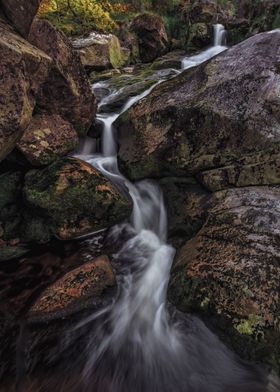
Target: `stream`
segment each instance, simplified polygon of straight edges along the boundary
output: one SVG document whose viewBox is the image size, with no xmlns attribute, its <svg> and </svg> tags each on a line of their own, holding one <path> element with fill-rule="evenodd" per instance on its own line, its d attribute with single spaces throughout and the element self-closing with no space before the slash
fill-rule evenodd
<svg viewBox="0 0 280 392">
<path fill-rule="evenodd" d="M 215 33 L 214 46 L 201 53 L 182 60 L 182 70 L 170 72 L 157 71 L 157 82 L 139 95 L 130 98 L 119 112 L 107 113 L 100 110 L 97 118 L 103 128 L 101 146 L 101 152 L 97 152 L 96 141 L 87 137 L 82 143 L 76 155 L 98 169 L 117 186 L 128 190 L 133 202 L 133 211 L 130 224 L 125 224 L 125 229 L 129 234 L 128 239 L 123 240 L 124 225 L 116 226 L 111 233 L 112 241 L 118 240 L 122 243 L 122 247 L 115 257 L 120 263 L 117 271 L 118 289 L 118 296 L 110 305 L 80 321 L 73 329 L 72 336 L 87 333 L 87 343 L 81 350 L 80 356 L 73 358 L 74 362 L 84 361 L 79 381 L 63 390 L 79 392 L 243 392 L 266 391 L 267 374 L 260 369 L 241 360 L 224 345 L 196 316 L 180 314 L 168 304 L 166 298 L 170 271 L 175 253 L 175 249 L 167 243 L 167 218 L 163 195 L 155 181 L 146 180 L 133 184 L 119 172 L 117 158 L 117 145 L 114 132 L 114 121 L 133 104 L 146 97 L 156 85 L 169 77 L 173 77 L 183 70 L 198 65 L 226 49 L 225 42 L 225 31 L 222 25 L 215 25 Z M 99 109 L 118 93 L 118 89 L 109 89 L 108 81 L 101 81 L 92 86 L 96 93 L 102 89 L 106 91 L 99 103 Z M 65 337 L 64 346 L 74 344 L 70 337 Z"/>
</svg>

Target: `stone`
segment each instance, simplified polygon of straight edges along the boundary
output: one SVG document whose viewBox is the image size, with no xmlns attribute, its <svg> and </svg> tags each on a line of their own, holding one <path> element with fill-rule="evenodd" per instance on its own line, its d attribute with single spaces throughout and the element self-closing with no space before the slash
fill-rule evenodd
<svg viewBox="0 0 280 392">
<path fill-rule="evenodd" d="M 33 170 L 27 173 L 25 177 L 25 184 L 23 190 L 25 203 L 27 207 L 26 226 L 26 232 L 30 231 L 30 226 L 36 222 L 36 224 L 32 231 L 32 235 L 36 236 L 36 227 L 38 227 L 38 234 L 36 240 L 39 241 L 41 234 L 45 242 L 47 234 L 66 240 L 101 230 L 121 222 L 129 217 L 132 211 L 132 202 L 130 198 L 124 195 L 107 179 L 98 171 L 87 163 L 75 158 L 68 157 L 56 161 L 46 168 L 39 170 Z"/>
<path fill-rule="evenodd" d="M 41 0 L 1 0 L 0 5 L 3 12 L 7 18 L 11 23 L 16 30 L 25 38 L 28 36 L 29 32 L 32 22 L 38 11 Z"/>
<path fill-rule="evenodd" d="M 116 282 L 112 266 L 107 256 L 100 256 L 95 259 L 89 261 L 67 273 L 51 285 L 45 289 L 30 309 L 28 317 L 30 321 L 43 320 L 65 317 L 65 316 L 76 312 L 83 309 L 87 306 L 98 306 L 103 300 L 106 290 L 116 287 Z"/>
<path fill-rule="evenodd" d="M 35 166 L 47 165 L 62 156 L 66 155 L 77 147 L 79 140 L 76 132 L 72 125 L 58 115 L 35 115 L 32 119 L 23 136 L 17 145 L 17 147 L 31 164 Z"/>
<path fill-rule="evenodd" d="M 279 63 L 280 29 L 271 32 L 259 34 L 229 49 L 210 60 L 194 68 L 188 69 L 178 76 L 155 87 L 149 95 L 120 116 L 116 123 L 120 148 L 119 154 L 120 168 L 132 180 L 149 177 L 195 176 L 208 190 L 214 191 L 235 186 L 280 184 L 279 158 L 280 136 Z"/>
<path fill-rule="evenodd" d="M 131 23 L 130 30 L 136 34 L 138 38 L 139 46 L 139 55 L 142 62 L 151 62 L 162 55 L 167 52 L 168 48 L 168 39 L 167 34 L 165 30 L 164 23 L 161 17 L 153 14 L 144 13 L 139 15 L 135 17 Z"/>
<path fill-rule="evenodd" d="M 38 47 L 50 56 L 53 60 L 53 66 L 37 100 L 37 107 L 41 114 L 58 114 L 73 125 L 80 136 L 85 135 L 93 120 L 96 112 L 96 103 L 86 74 L 78 55 L 65 35 L 53 27 L 49 21 L 40 19 L 35 19 L 32 25 L 28 39 L 33 44 Z"/>
<path fill-rule="evenodd" d="M 280 187 L 246 187 L 238 189 L 230 189 L 213 194 L 212 205 L 207 213 L 204 225 L 194 238 L 186 242 L 177 255 L 172 271 L 169 289 L 169 299 L 181 310 L 187 312 L 198 312 L 217 333 L 242 356 L 248 359 L 267 363 L 277 371 L 280 371 L 280 345 L 279 320 L 280 308 L 279 295 L 280 291 L 279 270 L 280 248 L 279 228 L 280 220 Z"/>
<path fill-rule="evenodd" d="M 36 48 L 19 36 L 5 24 L 0 21 L 0 56 L 1 60 L 0 69 L 0 88 L 1 92 L 0 103 L 0 161 L 4 159 L 13 149 L 31 120 L 33 111 L 36 103 L 36 98 L 42 85 L 45 81 L 48 75 L 52 59 L 40 50 Z"/>
<path fill-rule="evenodd" d="M 109 34 L 100 34 L 93 31 L 88 37 L 73 40 L 73 46 L 78 52 L 81 58 L 82 64 L 86 67 L 91 69 L 100 71 L 112 68 L 119 68 L 123 66 L 127 63 L 129 57 L 126 51 L 122 49 L 119 40 L 115 35 Z"/>
</svg>

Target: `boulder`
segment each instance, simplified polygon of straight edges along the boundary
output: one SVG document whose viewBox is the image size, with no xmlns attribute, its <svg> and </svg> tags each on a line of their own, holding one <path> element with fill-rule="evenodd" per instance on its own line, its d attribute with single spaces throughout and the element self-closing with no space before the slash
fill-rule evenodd
<svg viewBox="0 0 280 392">
<path fill-rule="evenodd" d="M 280 45 L 280 30 L 257 35 L 226 51 L 207 62 L 185 71 L 178 76 L 154 88 L 151 94 L 120 116 L 116 123 L 120 145 L 119 158 L 122 169 L 132 180 L 148 177 L 183 176 L 196 176 L 203 186 L 212 191 L 238 186 L 276 184 L 280 183 L 279 151 L 280 143 L 279 57 L 277 49 Z"/>
<path fill-rule="evenodd" d="M 76 132 L 72 125 L 58 115 L 35 115 L 32 119 L 23 136 L 17 145 L 17 147 L 31 164 L 35 166 L 47 165 L 62 156 L 66 155 L 77 147 L 79 140 Z"/>
<path fill-rule="evenodd" d="M 194 178 L 188 178 L 169 177 L 158 180 L 164 194 L 167 212 L 168 224 L 168 242 L 178 249 L 189 239 L 195 236 L 206 220 L 207 214 L 213 199 L 212 194 L 199 185 Z"/>
<path fill-rule="evenodd" d="M 94 118 L 96 110 L 96 104 L 95 99 L 90 87 L 89 82 L 78 55 L 65 35 L 53 27 L 47 20 L 35 19 L 32 25 L 29 36 L 29 41 L 49 55 L 53 60 L 53 66 L 47 79 L 37 100 L 37 106 L 39 111 L 44 114 L 58 114 L 71 123 L 80 135 L 85 135 Z"/>
<path fill-rule="evenodd" d="M 88 306 L 100 307 L 104 300 L 105 291 L 116 286 L 116 282 L 112 266 L 107 256 L 102 256 L 87 262 L 69 272 L 45 289 L 30 309 L 28 317 L 31 322 L 53 319 L 56 318 L 60 319 L 65 316 L 81 310 Z M 77 258 L 80 256 L 77 254 Z"/>
<path fill-rule="evenodd" d="M 25 38 L 28 36 L 31 25 L 34 18 L 38 11 L 41 0 L 0 0 L 0 6 L 4 14 L 11 23 L 16 30 Z"/>
<path fill-rule="evenodd" d="M 140 58 L 142 62 L 151 62 L 165 53 L 168 49 L 168 39 L 167 34 L 165 30 L 164 23 L 161 17 L 154 15 L 145 13 L 135 17 L 132 22 L 130 27 L 131 31 L 137 35 L 139 44 L 139 52 Z"/>
<path fill-rule="evenodd" d="M 115 68 L 119 68 L 125 65 L 125 63 L 128 61 L 126 52 L 121 48 L 119 40 L 115 35 L 109 34 L 108 35 L 92 32 L 88 38 L 75 39 L 73 42 L 73 46 L 78 52 L 81 58 L 82 64 L 86 67 L 95 70 L 101 71 L 106 69 Z"/>
<path fill-rule="evenodd" d="M 26 226 L 25 235 L 27 240 L 36 239 L 36 241 L 46 241 L 53 235 L 63 239 L 69 239 L 100 230 L 106 228 L 129 218 L 132 210 L 132 201 L 117 190 L 114 185 L 92 166 L 75 158 L 64 158 L 59 160 L 42 170 L 33 170 L 27 173 L 23 190 L 26 207 L 26 214 L 25 218 Z"/>
<path fill-rule="evenodd" d="M 200 313 L 207 323 L 215 329 L 223 339 L 245 358 L 266 362 L 276 370 L 280 371 L 280 336 L 279 321 L 280 307 L 279 297 L 280 287 L 279 280 L 280 270 L 279 266 L 280 248 L 279 228 L 280 220 L 280 187 L 248 187 L 239 189 L 231 189 L 213 194 L 213 205 L 208 212 L 207 220 L 197 235 L 183 246 L 178 254 L 172 271 L 169 292 L 169 298 L 180 310 L 188 312 L 193 311 Z"/>
<path fill-rule="evenodd" d="M 0 106 L 0 161 L 4 159 L 12 150 L 28 125 L 32 117 L 33 110 L 36 103 L 36 98 L 41 87 L 47 77 L 51 64 L 51 58 L 16 34 L 4 23 L 0 22 L 0 55 L 1 59 L 0 70 L 0 87 L 1 91 Z"/>
</svg>

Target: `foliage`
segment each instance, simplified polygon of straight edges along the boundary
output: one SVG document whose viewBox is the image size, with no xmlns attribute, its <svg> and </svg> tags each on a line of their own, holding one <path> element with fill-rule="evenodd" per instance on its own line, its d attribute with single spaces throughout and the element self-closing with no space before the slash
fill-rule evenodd
<svg viewBox="0 0 280 392">
<path fill-rule="evenodd" d="M 110 11 L 112 11 L 110 2 L 106 0 L 99 1 L 95 0 L 43 0 L 40 7 L 39 15 L 48 19 L 58 28 L 69 34 L 84 34 L 92 30 L 103 31 L 112 31 L 116 25 L 110 15 Z"/>
</svg>

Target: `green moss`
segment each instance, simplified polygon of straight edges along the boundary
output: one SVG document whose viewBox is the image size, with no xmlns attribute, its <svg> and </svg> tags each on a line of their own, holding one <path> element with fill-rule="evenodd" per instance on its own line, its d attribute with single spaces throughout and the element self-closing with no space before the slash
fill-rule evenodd
<svg viewBox="0 0 280 392">
<path fill-rule="evenodd" d="M 240 321 L 237 325 L 235 325 L 236 330 L 241 334 L 250 335 L 252 335 L 257 332 L 260 332 L 260 328 L 264 327 L 265 325 L 264 321 L 263 321 L 262 317 L 259 316 L 254 314 L 250 314 L 247 319 L 244 319 Z"/>
</svg>

